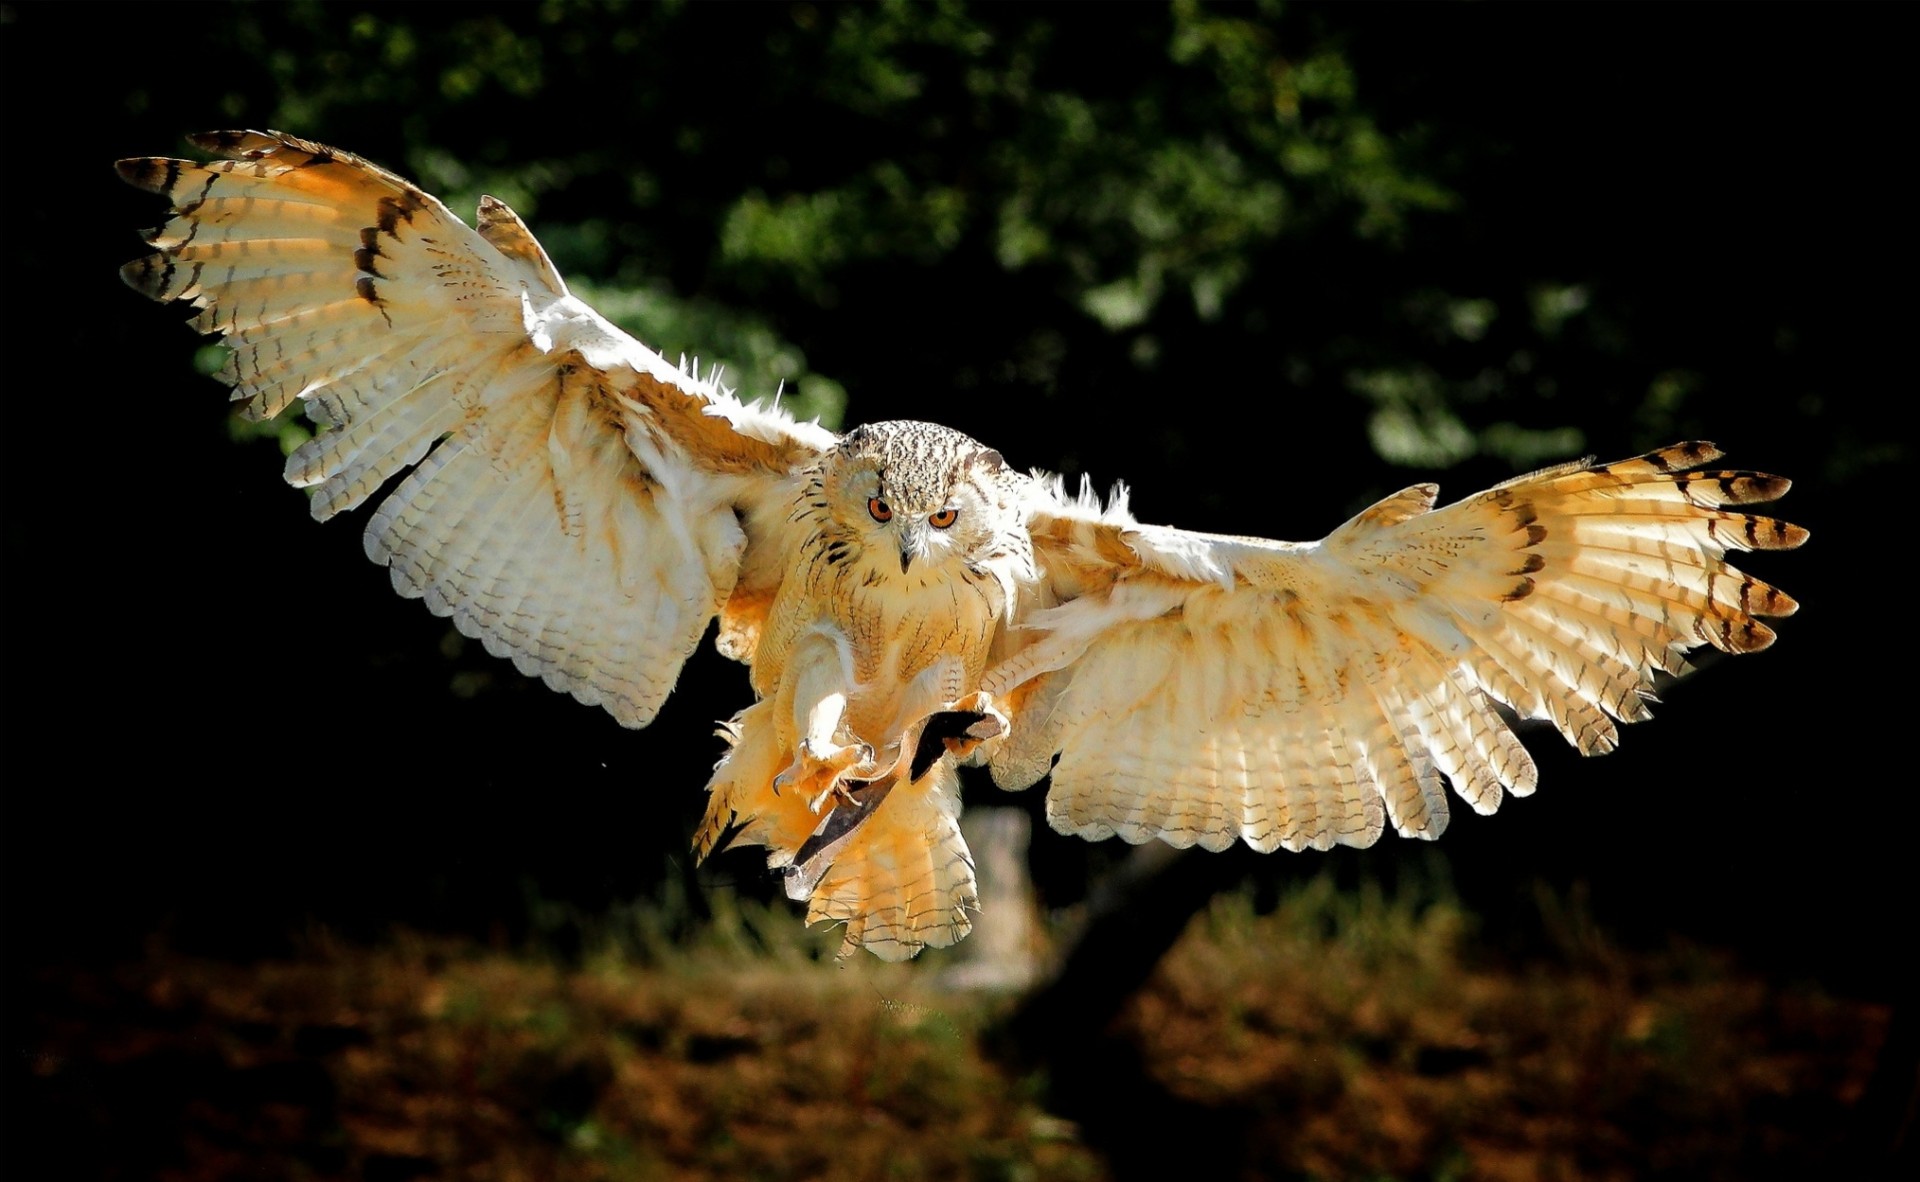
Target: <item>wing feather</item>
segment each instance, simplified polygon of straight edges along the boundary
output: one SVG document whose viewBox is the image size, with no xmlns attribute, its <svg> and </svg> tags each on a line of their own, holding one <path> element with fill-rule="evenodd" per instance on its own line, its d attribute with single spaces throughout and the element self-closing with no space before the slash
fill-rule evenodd
<svg viewBox="0 0 1920 1182">
<path fill-rule="evenodd" d="M 1802 528 L 1727 508 L 1779 498 L 1788 482 L 1760 472 L 1697 469 L 1720 456 L 1712 445 L 1692 442 L 1612 465 L 1567 464 L 1532 474 L 1435 511 L 1433 485 L 1417 485 L 1378 502 L 1316 545 L 1224 537 L 1136 525 L 1123 508 L 1045 488 L 1031 530 L 1045 578 L 1035 604 L 1008 638 L 986 685 L 1009 702 L 1015 730 L 990 761 L 1002 786 L 1023 787 L 1052 770 L 1048 817 L 1064 832 L 1220 848 L 1238 838 L 1261 850 L 1371 844 L 1388 823 L 1405 836 L 1436 837 L 1448 822 L 1447 784 L 1480 813 L 1536 788 L 1537 768 L 1500 711 L 1548 721 L 1583 754 L 1605 753 L 1619 743 L 1618 724 L 1650 718 L 1656 674 L 1684 671 L 1686 651 L 1704 644 L 1739 653 L 1766 648 L 1774 633 L 1756 618 L 1791 615 L 1793 599 L 1725 562 L 1728 551 L 1793 548 L 1807 538 Z"/>
<path fill-rule="evenodd" d="M 778 523 L 804 468 L 834 441 L 831 433 L 737 401 L 726 390 L 670 365 L 574 299 L 525 225 L 499 201 L 483 199 L 476 231 L 406 180 L 346 153 L 274 132 L 218 132 L 193 139 L 217 161 L 123 160 L 122 177 L 171 201 L 171 217 L 147 238 L 157 251 L 123 267 L 126 282 L 155 300 L 192 302 L 197 330 L 220 335 L 231 353 L 220 373 L 250 418 L 272 417 L 297 400 L 321 431 L 287 460 L 286 479 L 312 491 L 311 510 L 321 520 L 361 505 L 406 471 L 366 526 L 367 554 L 390 568 L 394 585 L 522 669 L 634 726 L 652 719 L 709 621 L 732 594 L 749 540 L 741 522 Z"/>
</svg>

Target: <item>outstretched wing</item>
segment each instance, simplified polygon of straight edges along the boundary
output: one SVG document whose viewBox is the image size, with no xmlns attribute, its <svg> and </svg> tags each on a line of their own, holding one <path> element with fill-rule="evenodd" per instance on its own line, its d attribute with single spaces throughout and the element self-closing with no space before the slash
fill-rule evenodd
<svg viewBox="0 0 1920 1182">
<path fill-rule="evenodd" d="M 1403 835 L 1435 838 L 1449 818 L 1443 778 L 1480 813 L 1536 786 L 1535 765 L 1495 708 L 1503 703 L 1523 717 L 1547 719 L 1584 754 L 1611 751 L 1619 723 L 1648 718 L 1655 671 L 1680 672 L 1686 650 L 1705 644 L 1733 653 L 1765 649 L 1775 635 L 1755 617 L 1791 615 L 1793 599 L 1725 563 L 1728 550 L 1795 548 L 1808 536 L 1798 527 L 1726 508 L 1780 497 L 1787 480 L 1743 471 L 1688 471 L 1720 456 L 1711 445 L 1692 442 L 1608 466 L 1567 465 L 1517 479 L 1434 512 L 1435 485 L 1417 485 L 1378 503 L 1314 545 L 1219 537 L 1137 525 L 1124 510 L 1053 494 L 1031 525 L 1047 600 L 1008 636 L 1019 647 L 989 674 L 986 688 L 1007 701 L 1014 729 L 990 764 L 1003 787 L 1025 787 L 1044 775 L 1057 752 L 1047 815 L 1065 833 L 1223 848 L 1240 838 L 1258 850 L 1372 844 L 1389 821 Z"/>
<path fill-rule="evenodd" d="M 193 327 L 220 336 L 231 351 L 221 375 L 251 418 L 273 417 L 297 400 L 321 431 L 288 459 L 286 479 L 310 490 L 316 519 L 358 506 L 398 472 L 414 469 L 380 504 L 364 534 L 369 557 L 390 567 L 393 584 L 527 672 L 634 727 L 653 718 L 708 622 L 736 590 L 743 562 L 763 581 L 778 575 L 750 552 L 782 521 L 800 470 L 834 440 L 827 430 L 736 401 L 726 390 L 666 362 L 573 297 L 532 235 L 504 203 L 483 199 L 476 233 L 434 198 L 399 177 L 344 152 L 273 132 L 223 132 L 194 137 L 195 146 L 226 159 L 210 163 L 144 158 L 119 162 L 120 176 L 173 202 L 172 217 L 148 239 L 157 250 L 122 269 L 127 283 L 158 301 L 188 300 L 201 310 Z M 732 655 L 751 655 L 752 609 L 730 629 Z M 742 600 L 764 604 L 769 589 L 753 586 Z"/>
</svg>

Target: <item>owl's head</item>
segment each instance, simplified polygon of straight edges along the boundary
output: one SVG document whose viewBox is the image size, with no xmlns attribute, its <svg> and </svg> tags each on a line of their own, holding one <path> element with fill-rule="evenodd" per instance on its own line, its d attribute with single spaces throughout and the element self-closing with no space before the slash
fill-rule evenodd
<svg viewBox="0 0 1920 1182">
<path fill-rule="evenodd" d="M 886 566 L 882 556 L 897 556 L 899 572 L 936 571 L 955 562 L 974 568 L 1027 549 L 1018 475 L 1007 468 L 999 453 L 956 431 L 929 423 L 901 421 L 862 425 L 844 436 L 824 464 L 822 490 L 836 525 L 862 542 L 862 549 L 877 568 Z"/>
</svg>

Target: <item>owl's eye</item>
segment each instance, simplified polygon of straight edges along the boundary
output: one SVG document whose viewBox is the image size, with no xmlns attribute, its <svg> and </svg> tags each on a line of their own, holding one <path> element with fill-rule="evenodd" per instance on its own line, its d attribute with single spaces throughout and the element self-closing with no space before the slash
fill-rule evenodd
<svg viewBox="0 0 1920 1182">
<path fill-rule="evenodd" d="M 949 508 L 934 514 L 928 518 L 929 524 L 938 529 L 946 529 L 952 526 L 957 518 L 957 510 Z"/>
<path fill-rule="evenodd" d="M 870 514 L 877 522 L 885 523 L 890 520 L 893 515 L 893 511 L 889 505 L 878 497 L 869 498 L 867 507 Z"/>
</svg>

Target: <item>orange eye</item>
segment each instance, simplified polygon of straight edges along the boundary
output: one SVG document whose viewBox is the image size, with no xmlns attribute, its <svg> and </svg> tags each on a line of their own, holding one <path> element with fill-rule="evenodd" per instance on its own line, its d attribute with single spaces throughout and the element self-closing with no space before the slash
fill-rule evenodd
<svg viewBox="0 0 1920 1182">
<path fill-rule="evenodd" d="M 870 514 L 877 522 L 885 523 L 891 519 L 893 512 L 890 506 L 878 497 L 870 498 L 867 506 Z"/>
<path fill-rule="evenodd" d="M 957 509 L 947 509 L 932 515 L 928 518 L 929 524 L 938 529 L 946 529 L 952 526 L 957 518 Z"/>
</svg>

